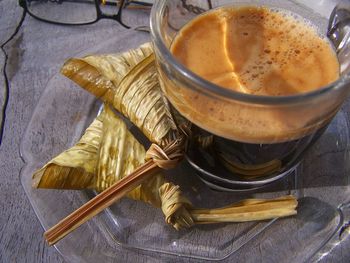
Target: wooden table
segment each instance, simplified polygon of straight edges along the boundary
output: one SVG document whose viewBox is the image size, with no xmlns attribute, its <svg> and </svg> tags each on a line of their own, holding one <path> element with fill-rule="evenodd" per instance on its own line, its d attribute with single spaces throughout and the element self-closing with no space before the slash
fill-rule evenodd
<svg viewBox="0 0 350 263">
<path fill-rule="evenodd" d="M 30 205 L 19 180 L 19 174 L 23 163 L 20 157 L 19 146 L 26 127 L 35 107 L 51 76 L 57 73 L 64 60 L 84 49 L 96 45 L 108 35 L 117 35 L 122 31 L 127 30 L 114 21 L 101 21 L 93 25 L 78 27 L 59 26 L 44 23 L 27 16 L 20 30 L 13 40 L 6 45 L 5 50 L 9 57 L 8 61 L 7 72 L 10 83 L 10 96 L 3 142 L 0 149 L 1 171 L 0 196 L 0 208 L 1 212 L 0 219 L 0 262 L 63 262 L 62 258 L 53 247 L 48 247 L 42 238 L 43 230 Z M 0 43 L 2 44 L 14 31 L 21 17 L 22 9 L 17 5 L 17 1 L 9 0 L 2 0 L 0 4 Z M 350 262 L 350 237 L 344 242 L 338 246 L 329 254 L 323 258 L 322 262 Z M 141 257 L 124 255 L 123 259 L 132 262 L 139 262 L 150 261 Z M 4 79 L 1 73 L 0 78 L 1 88 L 0 102 L 3 101 Z M 2 72 L 4 65 L 4 55 L 1 51 L 0 58 L 0 67 Z M 147 24 L 148 18 L 140 15 L 140 24 Z"/>
</svg>

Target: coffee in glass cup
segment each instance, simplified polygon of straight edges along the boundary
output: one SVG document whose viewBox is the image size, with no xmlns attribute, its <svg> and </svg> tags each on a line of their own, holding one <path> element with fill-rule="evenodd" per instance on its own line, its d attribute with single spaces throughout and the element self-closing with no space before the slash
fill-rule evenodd
<svg viewBox="0 0 350 263">
<path fill-rule="evenodd" d="M 347 85 L 342 81 L 346 77 L 341 70 L 336 52 L 322 30 L 328 26 L 328 20 L 315 16 L 314 12 L 291 1 L 247 1 L 237 4 L 233 1 L 223 7 L 218 4 L 218 8 L 191 17 L 188 13 L 179 11 L 180 3 L 166 2 L 157 6 L 159 13 L 152 15 L 152 33 L 162 88 L 171 104 L 180 114 L 192 123 L 192 139 L 187 155 L 191 164 L 201 172 L 204 179 L 219 186 L 228 179 L 234 179 L 244 185 L 270 182 L 279 178 L 291 171 L 300 161 L 307 150 L 324 131 L 348 94 Z"/>
</svg>

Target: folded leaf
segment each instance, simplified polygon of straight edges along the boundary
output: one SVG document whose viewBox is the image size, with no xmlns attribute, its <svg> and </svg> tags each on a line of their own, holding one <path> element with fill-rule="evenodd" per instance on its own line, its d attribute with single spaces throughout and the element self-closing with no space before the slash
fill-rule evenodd
<svg viewBox="0 0 350 263">
<path fill-rule="evenodd" d="M 152 49 L 149 43 L 139 48 L 119 55 L 108 55 L 90 56 L 80 59 L 69 59 L 62 69 L 62 73 L 96 96 L 111 105 L 126 117 L 130 119 L 151 141 L 163 146 L 177 136 L 177 130 L 158 82 Z M 128 130 L 125 124 L 106 104 L 104 109 L 89 127 L 76 145 L 56 157 L 33 175 L 33 186 L 40 188 L 71 189 L 83 189 L 87 188 L 102 191 L 129 174 L 145 162 L 146 151 Z M 130 198 L 144 201 L 162 209 L 167 223 L 172 225 L 177 229 L 189 227 L 196 223 L 233 222 L 241 222 L 255 220 L 264 220 L 272 218 L 292 215 L 296 213 L 297 200 L 292 196 L 288 196 L 270 200 L 250 199 L 221 208 L 213 209 L 201 209 L 193 208 L 191 204 L 182 194 L 179 187 L 167 181 L 161 173 L 150 178 L 128 194 Z M 275 169 L 275 164 L 269 164 L 262 167 L 233 167 L 250 175 L 262 169 Z M 203 145 L 210 145 L 212 139 L 202 141 Z"/>
<path fill-rule="evenodd" d="M 128 130 L 126 124 L 106 105 L 100 115 L 96 118 L 76 145 L 56 157 L 33 175 L 34 187 L 43 188 L 68 189 L 81 189 L 88 188 L 102 191 L 129 174 L 145 162 L 146 151 Z M 162 209 L 167 223 L 173 225 L 176 229 L 187 228 L 195 224 L 222 222 L 240 222 L 256 220 L 264 220 L 272 218 L 292 215 L 296 213 L 297 200 L 290 196 L 270 200 L 256 199 L 248 199 L 222 208 L 212 209 L 203 209 L 193 208 L 190 202 L 181 192 L 179 187 L 167 181 L 161 173 L 152 177 L 133 190 L 128 193 L 128 197 L 146 202 Z"/>
<path fill-rule="evenodd" d="M 152 47 L 150 43 L 146 43 L 138 48 L 122 54 L 89 56 L 82 58 L 73 58 L 67 61 L 60 72 L 103 101 L 110 104 L 138 127 L 149 140 L 163 146 L 173 139 L 176 134 L 176 126 L 167 105 L 159 84 L 157 74 Z"/>
<path fill-rule="evenodd" d="M 106 104 L 103 110 L 86 130 L 81 139 L 71 148 L 63 152 L 51 160 L 42 168 L 34 173 L 33 178 L 33 186 L 39 188 L 70 189 L 94 189 L 98 191 L 103 191 L 117 181 L 130 173 L 145 161 L 145 150 L 142 145 L 138 142 L 128 130 L 126 125 Z"/>
<path fill-rule="evenodd" d="M 69 189 L 95 189 L 96 183 L 95 169 L 97 164 L 97 156 L 102 135 L 102 130 L 104 114 L 103 113 L 97 117 L 87 129 L 82 137 L 76 145 L 60 154 L 54 158 L 39 170 L 34 173 L 33 178 L 33 186 L 37 188 Z"/>
<path fill-rule="evenodd" d="M 33 175 L 33 186 L 39 188 L 70 189 L 94 189 L 98 191 L 103 191 L 122 178 L 128 175 L 145 162 L 146 152 L 144 148 L 133 136 L 128 130 L 126 125 L 106 104 L 101 114 L 96 118 L 76 145 L 60 154 Z M 162 209 L 165 214 L 167 222 L 174 225 L 175 228 L 188 227 L 194 223 L 186 209 L 192 205 L 181 193 L 179 187 L 167 182 L 163 174 L 157 174 L 144 182 L 138 187 L 129 192 L 127 196 L 132 199 L 144 201 Z"/>
<path fill-rule="evenodd" d="M 113 184 L 132 172 L 138 167 L 145 162 L 145 149 L 134 137 L 129 131 L 125 123 L 111 110 L 109 106 L 104 106 L 104 114 L 101 137 L 98 154 L 95 158 L 97 162 L 96 171 L 96 190 L 101 191 L 108 188 Z"/>
</svg>

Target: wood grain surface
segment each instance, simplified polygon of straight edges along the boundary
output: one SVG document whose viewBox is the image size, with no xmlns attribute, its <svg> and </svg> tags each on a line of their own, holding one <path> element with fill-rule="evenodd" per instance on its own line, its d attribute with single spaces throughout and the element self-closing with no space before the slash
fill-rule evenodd
<svg viewBox="0 0 350 263">
<path fill-rule="evenodd" d="M 26 196 L 19 179 L 20 170 L 23 165 L 20 155 L 19 147 L 26 128 L 34 109 L 50 78 L 57 73 L 65 59 L 85 49 L 98 44 L 109 36 L 114 36 L 126 30 L 114 21 L 102 21 L 89 26 L 73 27 L 52 25 L 38 21 L 28 15 L 16 37 L 5 47 L 9 58 L 7 70 L 10 83 L 10 95 L 3 143 L 0 148 L 0 174 L 1 178 L 0 189 L 0 262 L 65 262 L 64 258 L 60 256 L 53 247 L 48 247 L 43 238 L 43 230 Z M 14 0 L 0 0 L 0 43 L 4 42 L 16 28 L 22 14 L 22 10 Z M 322 258 L 321 262 L 350 262 L 350 237 Z M 253 243 L 254 247 L 242 249 L 238 254 L 236 258 L 244 261 L 246 255 L 252 251 L 256 254 L 256 261 L 267 262 L 259 244 Z M 154 258 L 140 256 L 136 253 L 126 252 L 120 255 L 119 262 L 155 262 Z M 141 13 L 137 18 L 139 24 L 148 25 L 148 16 Z M 1 89 L 0 102 L 3 102 L 4 78 L 0 74 L 0 85 Z M 0 53 L 0 68 L 2 72 L 4 64 L 4 54 Z M 324 194 L 337 193 L 333 190 Z M 183 260 L 173 260 L 179 262 Z"/>
</svg>

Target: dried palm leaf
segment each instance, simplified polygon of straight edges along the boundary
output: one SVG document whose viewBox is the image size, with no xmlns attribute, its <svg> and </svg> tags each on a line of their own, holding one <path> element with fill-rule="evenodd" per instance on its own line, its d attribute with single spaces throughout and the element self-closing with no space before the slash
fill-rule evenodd
<svg viewBox="0 0 350 263">
<path fill-rule="evenodd" d="M 94 189 L 98 191 L 103 191 L 121 179 L 129 174 L 145 162 L 146 152 L 144 148 L 133 136 L 128 130 L 126 125 L 106 104 L 101 114 L 93 121 L 77 144 L 55 157 L 33 175 L 33 186 L 37 188 L 66 189 Z M 180 194 L 178 187 L 166 181 L 163 174 L 157 174 L 144 182 L 138 187 L 129 192 L 127 196 L 133 199 L 143 201 L 151 204 L 156 207 L 162 207 L 167 213 L 167 221 L 174 221 L 175 225 L 180 227 L 184 223 L 179 223 L 173 220 L 173 215 L 176 215 L 177 220 L 190 220 L 190 217 L 184 206 L 190 206 L 190 202 Z M 172 205 L 175 196 L 176 204 Z"/>
<path fill-rule="evenodd" d="M 97 158 L 102 132 L 104 113 L 103 113 L 97 117 L 87 129 L 82 137 L 75 146 L 63 152 L 54 158 L 39 170 L 34 173 L 33 178 L 33 186 L 37 188 L 68 189 L 94 189 L 96 185 L 95 169 L 97 164 Z"/>
<path fill-rule="evenodd" d="M 144 148 L 133 136 L 128 130 L 126 124 L 118 117 L 113 112 L 106 104 L 103 110 L 86 130 L 81 139 L 71 148 L 61 153 L 50 161 L 33 175 L 33 186 L 37 188 L 72 189 L 93 189 L 98 191 L 102 191 L 106 189 L 114 183 L 130 173 L 145 162 L 146 152 Z M 140 196 L 140 189 L 136 189 L 129 195 Z"/>
<path fill-rule="evenodd" d="M 270 219 L 279 217 L 283 217 L 293 215 L 297 213 L 296 208 L 298 203 L 294 196 L 285 196 L 274 199 L 247 199 L 234 204 L 230 205 L 226 207 L 214 209 L 192 209 L 190 213 L 193 219 L 196 223 L 200 223 L 227 222 L 238 222 L 253 221 Z"/>
<path fill-rule="evenodd" d="M 59 155 L 34 174 L 35 186 L 41 188 L 69 189 L 91 188 L 102 191 L 129 174 L 145 162 L 146 152 L 142 145 L 138 142 L 128 130 L 126 124 L 106 105 L 103 111 L 86 131 L 82 138 L 75 146 Z M 130 192 L 127 197 L 146 202 L 162 209 L 167 223 L 173 225 L 176 229 L 187 228 L 197 223 L 232 222 L 240 222 L 256 220 L 263 220 L 276 217 L 288 216 L 296 213 L 297 202 L 294 197 L 288 196 L 272 200 L 250 199 L 222 208 L 212 209 L 201 209 L 193 208 L 189 200 L 183 196 L 179 187 L 167 181 L 161 173 L 152 177 Z M 90 180 L 86 183 L 85 174 L 89 174 Z M 67 181 L 72 179 L 74 183 Z"/>
<path fill-rule="evenodd" d="M 62 74 L 69 78 L 88 91 L 105 102 L 110 104 L 138 127 L 149 140 L 158 144 L 164 146 L 175 137 L 176 130 L 176 126 L 173 120 L 160 87 L 157 76 L 152 48 L 150 43 L 146 43 L 138 48 L 122 54 L 89 56 L 82 58 L 75 58 L 69 59 L 61 69 Z"/>
<path fill-rule="evenodd" d="M 151 46 L 147 44 L 135 50 L 119 55 L 90 56 L 80 59 L 72 59 L 67 62 L 62 69 L 62 73 L 105 102 L 112 105 L 126 117 L 130 119 L 151 141 L 163 146 L 178 136 L 176 127 L 159 86 Z M 117 117 L 109 107 L 105 106 L 103 111 L 90 126 L 77 144 L 53 159 L 33 176 L 34 186 L 41 188 L 79 189 L 88 188 L 100 191 L 108 189 L 94 199 L 98 198 L 97 203 L 106 199 L 99 197 L 113 189 L 109 187 L 120 180 L 130 182 L 128 175 L 140 173 L 138 167 L 152 162 L 155 167 L 164 165 L 165 159 L 154 159 L 152 151 L 146 151 L 131 134 L 122 120 Z M 263 220 L 280 216 L 288 216 L 296 213 L 297 202 L 294 197 L 284 197 L 273 200 L 248 200 L 222 208 L 214 209 L 194 209 L 191 204 L 182 194 L 178 186 L 166 181 L 163 175 L 159 174 L 152 177 L 147 176 L 148 180 L 142 182 L 141 180 L 127 188 L 119 197 L 111 200 L 116 200 L 130 190 L 128 196 L 136 200 L 142 200 L 162 209 L 167 223 L 171 224 L 177 229 L 188 227 L 196 223 L 231 222 L 240 222 L 252 220 Z M 79 212 L 77 217 L 68 217 L 62 221 L 64 229 L 71 231 L 97 213 L 94 209 L 87 219 Z M 48 240 L 55 242 L 64 236 L 58 235 L 55 227 L 52 232 L 48 231 Z M 177 163 L 179 155 L 183 156 L 178 149 L 174 152 L 176 159 L 169 158 L 168 162 Z M 148 155 L 152 155 L 152 161 L 144 162 Z M 246 167 L 237 167 L 241 170 L 247 171 Z M 106 204 L 99 211 L 111 204 Z M 142 185 L 133 189 L 138 184 Z M 59 230 L 62 225 L 58 224 Z"/>
</svg>

